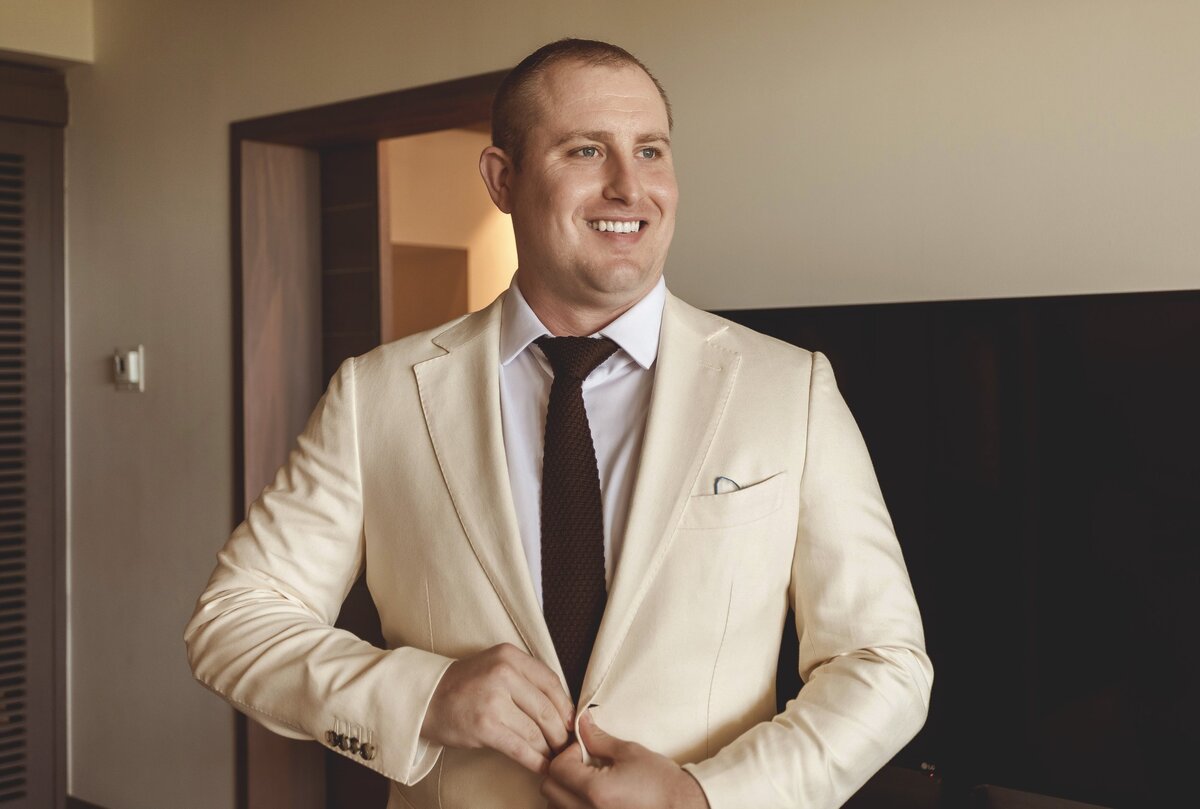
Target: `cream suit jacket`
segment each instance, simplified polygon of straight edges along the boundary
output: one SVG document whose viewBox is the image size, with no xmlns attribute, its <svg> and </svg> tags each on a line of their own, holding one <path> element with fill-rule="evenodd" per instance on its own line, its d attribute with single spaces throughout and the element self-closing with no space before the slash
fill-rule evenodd
<svg viewBox="0 0 1200 809">
<path fill-rule="evenodd" d="M 683 762 L 700 782 L 713 809 L 837 807 L 919 730 L 926 715 L 932 672 L 909 579 L 866 449 L 824 357 L 792 347 L 667 297 L 655 381 L 627 532 L 583 687 L 581 705 L 594 703 L 601 728 Z M 463 809 L 545 807 L 537 778 L 495 752 L 437 748 L 418 737 L 426 706 L 444 670 L 455 659 L 507 641 L 561 672 L 522 550 L 508 481 L 499 410 L 498 345 L 500 301 L 438 330 L 388 344 L 341 365 L 287 462 L 229 540 L 185 634 L 194 676 L 239 709 L 282 735 L 325 741 L 328 730 L 356 736 L 378 751 L 366 765 L 394 781 L 389 807 Z M 331 625 L 363 565 L 389 649 L 379 649 Z M 804 688 L 777 716 L 774 687 L 781 631 L 789 605 L 795 609 Z M 737 481 L 740 491 L 713 494 L 718 475 Z"/>
</svg>

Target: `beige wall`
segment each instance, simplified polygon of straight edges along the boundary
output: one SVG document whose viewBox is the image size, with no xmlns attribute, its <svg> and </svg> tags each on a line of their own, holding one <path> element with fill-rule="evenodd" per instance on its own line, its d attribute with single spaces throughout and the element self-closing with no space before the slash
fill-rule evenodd
<svg viewBox="0 0 1200 809">
<path fill-rule="evenodd" d="M 93 58 L 93 0 L 3 0 L 0 4 L 0 58 L 12 61 L 29 61 L 56 64 L 74 62 L 91 62 Z"/>
<path fill-rule="evenodd" d="M 490 135 L 466 130 L 451 130 L 392 140 L 387 143 L 388 189 L 390 204 L 391 242 L 396 243 L 464 248 L 468 250 L 468 307 L 472 312 L 485 306 L 507 287 L 517 265 L 515 245 L 510 218 L 495 208 L 482 182 L 477 166 L 480 153 L 490 142 Z"/>
<path fill-rule="evenodd" d="M 591 11 L 542 1 L 401 3 L 390 0 L 274 2 L 106 0 L 95 7 L 96 63 L 71 72 L 72 124 L 68 133 L 68 226 L 71 376 L 71 775 L 74 794 L 112 809 L 225 809 L 233 806 L 233 719 L 227 708 L 190 681 L 179 634 L 232 521 L 231 356 L 227 126 L 233 120 L 503 68 L 546 39 L 568 34 L 612 38 L 646 58 L 673 94 L 683 203 L 668 274 L 674 291 L 706 307 L 733 307 L 1200 287 L 1196 192 L 1200 185 L 1200 6 L 1192 2 L 914 2 L 666 0 L 652 4 L 615 0 Z M 143 395 L 117 394 L 107 382 L 107 355 L 116 345 L 146 344 L 148 388 Z"/>
</svg>

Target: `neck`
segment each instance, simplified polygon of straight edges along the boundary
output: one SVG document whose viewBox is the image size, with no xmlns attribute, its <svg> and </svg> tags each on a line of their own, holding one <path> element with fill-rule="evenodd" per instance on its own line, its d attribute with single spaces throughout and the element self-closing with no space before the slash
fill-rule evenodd
<svg viewBox="0 0 1200 809">
<path fill-rule="evenodd" d="M 618 318 L 632 307 L 633 302 L 615 310 L 596 310 L 562 309 L 540 306 L 527 299 L 531 308 L 542 323 L 553 336 L 587 336 L 598 332 Z"/>
<path fill-rule="evenodd" d="M 610 305 L 603 304 L 583 305 L 563 301 L 552 295 L 547 295 L 535 286 L 528 290 L 522 285 L 518 273 L 518 286 L 525 300 L 541 322 L 553 336 L 587 336 L 596 333 L 624 314 L 653 289 L 653 285 L 634 298 Z"/>
</svg>

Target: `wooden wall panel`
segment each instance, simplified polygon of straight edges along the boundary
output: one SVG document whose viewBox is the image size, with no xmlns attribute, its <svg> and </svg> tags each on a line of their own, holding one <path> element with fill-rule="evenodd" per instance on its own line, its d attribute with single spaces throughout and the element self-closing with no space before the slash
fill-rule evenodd
<svg viewBox="0 0 1200 809">
<path fill-rule="evenodd" d="M 282 465 L 322 392 L 321 351 L 320 219 L 317 204 L 318 164 L 315 152 L 299 148 L 243 141 L 241 145 L 242 185 L 241 207 L 243 344 L 242 352 L 244 503 L 252 503 Z M 246 722 L 245 750 L 248 773 L 248 809 L 322 809 L 324 790 L 323 750 L 317 743 L 295 741 L 274 734 L 253 722 Z"/>
<path fill-rule="evenodd" d="M 329 380 L 344 359 L 366 352 L 380 344 L 380 209 L 378 147 L 372 142 L 320 150 L 320 189 L 321 269 L 323 289 L 323 380 Z"/>
<path fill-rule="evenodd" d="M 383 252 L 379 157 L 380 149 L 374 141 L 320 149 L 320 176 L 323 380 L 329 380 L 344 359 L 366 353 L 381 343 L 381 267 Z M 326 782 L 325 805 L 331 809 L 383 806 L 387 803 L 388 782 L 381 775 L 329 750 L 325 754 Z M 385 647 L 378 614 L 365 583 L 365 576 L 360 576 L 348 594 L 335 624 L 381 648 Z"/>
</svg>

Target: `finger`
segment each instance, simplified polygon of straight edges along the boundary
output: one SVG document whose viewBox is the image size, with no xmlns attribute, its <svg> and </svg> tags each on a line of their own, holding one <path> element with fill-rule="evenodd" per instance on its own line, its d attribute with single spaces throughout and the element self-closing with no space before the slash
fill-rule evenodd
<svg viewBox="0 0 1200 809">
<path fill-rule="evenodd" d="M 565 786 L 551 777 L 547 777 L 541 784 L 541 794 L 549 800 L 551 809 L 594 809 L 587 801 Z"/>
<path fill-rule="evenodd" d="M 547 773 L 547 781 L 552 782 L 578 796 L 586 795 L 590 783 L 600 771 L 584 762 L 580 745 L 577 741 L 557 755 L 550 763 Z"/>
<path fill-rule="evenodd" d="M 559 728 L 562 721 L 554 704 L 530 678 L 546 679 L 538 670 L 543 670 L 555 683 L 558 679 L 540 661 L 510 644 L 500 644 L 484 652 L 489 657 L 487 673 L 495 702 L 492 715 L 503 720 L 510 729 L 527 738 L 538 747 L 545 747 L 544 754 L 548 756 L 552 749 L 560 749 L 566 741 L 566 727 Z M 521 715 L 518 719 L 509 713 Z M 535 732 L 539 739 L 532 738 Z"/>
<path fill-rule="evenodd" d="M 483 740 L 486 746 L 499 752 L 533 773 L 543 775 L 547 772 L 549 765 L 549 759 L 529 744 L 527 740 L 506 726 L 499 724 Z"/>
<path fill-rule="evenodd" d="M 531 683 L 550 701 L 562 719 L 565 728 L 569 728 L 574 720 L 574 706 L 557 675 L 543 662 L 529 655 L 522 655 L 515 663 L 522 674 Z"/>
<path fill-rule="evenodd" d="M 565 724 L 558 707 L 554 705 L 547 695 L 533 683 L 523 677 L 517 677 L 510 689 L 511 698 L 521 712 L 536 724 L 549 747 L 556 752 L 564 747 L 568 741 L 568 728 Z"/>
<path fill-rule="evenodd" d="M 619 757 L 625 742 L 620 739 L 605 732 L 595 723 L 592 710 L 588 709 L 581 715 L 579 725 L 579 732 L 583 742 L 590 755 L 605 759 L 614 760 Z"/>
<path fill-rule="evenodd" d="M 515 705 L 511 704 L 510 708 L 499 717 L 499 721 L 512 732 L 520 736 L 543 757 L 549 759 L 553 754 L 540 726 Z"/>
</svg>

